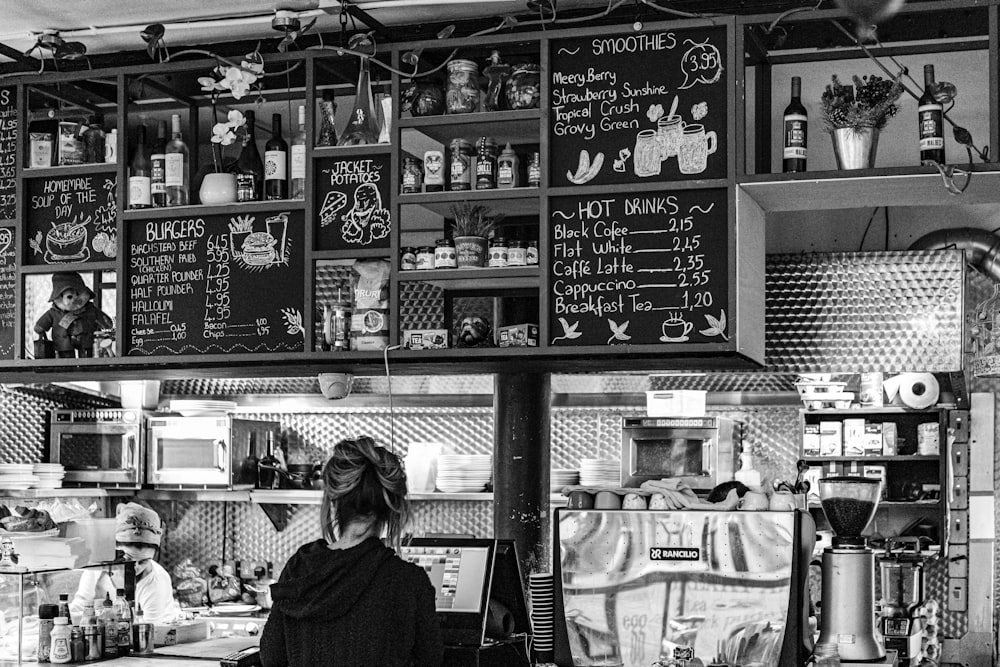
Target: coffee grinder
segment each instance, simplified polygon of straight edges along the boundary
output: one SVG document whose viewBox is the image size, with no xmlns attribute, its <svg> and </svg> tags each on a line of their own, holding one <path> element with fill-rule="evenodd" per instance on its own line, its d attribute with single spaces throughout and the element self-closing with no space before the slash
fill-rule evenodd
<svg viewBox="0 0 1000 667">
<path fill-rule="evenodd" d="M 894 656 L 886 660 L 886 652 L 875 632 L 874 605 L 874 584 L 875 556 L 862 534 L 874 516 L 880 496 L 881 480 L 861 477 L 831 477 L 819 481 L 819 493 L 823 509 L 834 535 L 831 546 L 824 549 L 822 560 L 822 608 L 819 643 L 835 643 L 843 665 L 855 663 L 878 664 L 893 664 Z"/>
<path fill-rule="evenodd" d="M 923 622 L 918 611 L 924 600 L 923 558 L 920 552 L 920 538 L 896 538 L 887 541 L 886 552 L 879 560 L 881 575 L 881 611 L 880 626 L 886 650 L 896 650 L 901 665 L 918 665 L 922 657 Z"/>
</svg>

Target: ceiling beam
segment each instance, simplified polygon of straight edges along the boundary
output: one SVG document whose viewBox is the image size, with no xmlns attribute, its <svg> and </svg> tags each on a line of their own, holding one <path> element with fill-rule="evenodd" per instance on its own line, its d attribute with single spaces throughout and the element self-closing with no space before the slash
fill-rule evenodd
<svg viewBox="0 0 1000 667">
<path fill-rule="evenodd" d="M 85 109 L 93 113 L 103 113 L 94 100 L 87 94 L 90 91 L 84 91 L 74 86 L 63 84 L 51 87 L 35 84 L 29 87 L 31 91 L 58 101 Z"/>
<path fill-rule="evenodd" d="M 395 41 L 395 36 L 393 31 L 375 19 L 367 12 L 353 4 L 350 0 L 345 0 L 343 6 L 349 15 L 355 19 L 362 22 L 374 31 L 376 38 L 380 41 Z"/>
<path fill-rule="evenodd" d="M 140 85 L 144 86 L 185 105 L 189 108 L 196 106 L 195 102 L 189 97 L 179 92 L 164 84 L 159 83 L 150 76 L 141 76 L 134 80 Z"/>
<path fill-rule="evenodd" d="M 9 58 L 18 63 L 29 66 L 34 69 L 40 68 L 41 64 L 39 60 L 33 57 L 26 55 L 20 51 L 9 46 L 3 43 L 0 43 L 0 55 Z"/>
</svg>

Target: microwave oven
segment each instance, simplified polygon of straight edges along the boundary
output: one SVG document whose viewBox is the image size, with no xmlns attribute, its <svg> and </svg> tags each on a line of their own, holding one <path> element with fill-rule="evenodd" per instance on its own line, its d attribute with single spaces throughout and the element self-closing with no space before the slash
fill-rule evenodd
<svg viewBox="0 0 1000 667">
<path fill-rule="evenodd" d="M 120 409 L 92 409 L 88 410 L 54 410 L 50 413 L 49 436 L 49 462 L 62 464 L 65 470 L 63 486 L 88 486 L 138 489 L 142 485 L 144 468 L 143 421 L 144 415 L 141 411 Z"/>
<path fill-rule="evenodd" d="M 219 414 L 198 416 L 154 415 L 147 420 L 147 482 L 157 488 L 196 488 L 251 489 L 257 484 L 257 461 L 265 455 L 268 441 L 276 441 L 280 430 L 279 422 L 235 418 L 230 415 Z"/>
<path fill-rule="evenodd" d="M 733 479 L 740 446 L 740 432 L 739 423 L 723 417 L 651 417 L 633 418 L 625 417 L 622 424 L 621 467 L 621 483 L 623 487 L 637 487 L 648 480 L 671 479 L 684 484 L 695 490 L 706 491 L 719 484 Z"/>
</svg>

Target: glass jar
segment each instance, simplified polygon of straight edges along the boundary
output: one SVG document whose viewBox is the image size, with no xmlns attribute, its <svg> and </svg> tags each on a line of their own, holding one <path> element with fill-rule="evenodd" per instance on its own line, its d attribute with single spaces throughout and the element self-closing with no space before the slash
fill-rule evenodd
<svg viewBox="0 0 1000 667">
<path fill-rule="evenodd" d="M 416 269 L 421 270 L 435 269 L 435 248 L 428 246 L 422 246 L 417 250 L 416 259 Z"/>
<path fill-rule="evenodd" d="M 472 158 L 474 153 L 472 143 L 464 139 L 456 138 L 450 143 L 450 174 L 449 189 L 455 191 L 472 190 Z"/>
<path fill-rule="evenodd" d="M 448 82 L 446 96 L 446 107 L 449 114 L 471 113 L 478 109 L 480 92 L 478 82 L 478 69 L 476 63 L 470 60 L 457 59 L 449 62 L 447 66 L 448 74 Z"/>
<path fill-rule="evenodd" d="M 484 68 L 483 73 L 488 82 L 487 92 L 483 100 L 483 109 L 488 112 L 499 111 L 507 109 L 506 92 L 506 85 L 512 70 L 511 66 L 502 62 L 498 51 L 493 51 L 490 57 L 491 64 Z"/>
<path fill-rule="evenodd" d="M 451 268 L 457 268 L 457 256 L 454 242 L 448 238 L 437 239 L 434 255 L 434 269 Z"/>
<path fill-rule="evenodd" d="M 478 144 L 476 167 L 476 190 L 496 189 L 497 185 L 496 174 L 497 176 L 497 146 L 494 140 L 489 137 L 481 137 Z"/>
<path fill-rule="evenodd" d="M 409 194 L 420 193 L 422 184 L 423 176 L 422 162 L 419 159 L 411 157 L 407 157 L 403 159 L 402 182 L 402 193 Z"/>
<path fill-rule="evenodd" d="M 400 253 L 400 269 L 404 271 L 416 269 L 417 259 L 417 252 L 415 248 L 411 247 L 402 247 Z"/>
<path fill-rule="evenodd" d="M 405 111 L 409 110 L 412 117 L 421 117 L 445 114 L 445 99 L 444 84 L 438 79 L 434 78 L 414 80 L 404 92 L 401 110 Z"/>
<path fill-rule="evenodd" d="M 540 70 L 539 65 L 532 63 L 525 63 L 515 66 L 506 86 L 507 100 L 509 109 L 514 110 L 537 108 L 539 104 L 540 86 Z"/>
<path fill-rule="evenodd" d="M 527 242 L 526 247 L 526 264 L 530 266 L 533 265 L 538 265 L 539 261 L 538 245 L 537 241 L 532 240 Z"/>
<path fill-rule="evenodd" d="M 527 182 L 528 187 L 539 187 L 541 171 L 540 166 L 540 152 L 535 151 L 531 155 L 527 171 L 528 175 Z"/>
<path fill-rule="evenodd" d="M 507 266 L 507 261 L 508 253 L 507 242 L 504 237 L 494 237 L 489 241 L 488 258 L 488 267 L 501 268 Z"/>
<path fill-rule="evenodd" d="M 322 100 L 319 104 L 320 108 L 321 122 L 321 127 L 316 145 L 320 147 L 337 145 L 338 139 L 335 126 L 337 105 L 336 104 L 334 92 L 331 90 L 324 90 L 322 94 Z"/>
<path fill-rule="evenodd" d="M 837 644 L 833 642 L 825 642 L 823 643 L 817 643 L 814 648 L 814 667 L 841 667 L 841 662 L 838 650 Z"/>
<path fill-rule="evenodd" d="M 526 248 L 523 242 L 515 240 L 511 240 L 508 244 L 506 266 L 525 266 L 527 262 Z"/>
</svg>

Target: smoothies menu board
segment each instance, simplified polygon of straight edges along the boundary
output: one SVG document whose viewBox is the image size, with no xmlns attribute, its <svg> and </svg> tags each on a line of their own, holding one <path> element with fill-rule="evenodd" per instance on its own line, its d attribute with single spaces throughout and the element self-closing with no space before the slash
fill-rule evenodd
<svg viewBox="0 0 1000 667">
<path fill-rule="evenodd" d="M 87 176 L 72 176 L 28 179 L 26 183 L 27 201 L 27 265 L 65 264 L 113 260 L 117 255 L 117 229 L 116 176 L 99 174 Z"/>
<path fill-rule="evenodd" d="M 13 358 L 15 331 L 16 323 L 15 314 L 16 274 L 15 276 L 16 262 L 14 240 L 14 229 L 10 227 L 0 227 L 0 358 L 7 359 Z"/>
<path fill-rule="evenodd" d="M 727 178 L 727 118 L 729 81 L 724 68 L 727 58 L 727 28 L 717 27 L 586 37 L 552 41 L 551 51 L 550 122 L 549 130 L 550 186 L 597 185 L 719 178 Z"/>
<path fill-rule="evenodd" d="M 553 198 L 550 208 L 549 316 L 551 346 L 603 345 L 644 345 L 728 342 L 731 333 L 729 325 L 729 239 L 728 190 L 716 189 Z"/>
<path fill-rule="evenodd" d="M 142 220 L 129 223 L 126 250 L 126 354 L 133 356 L 152 355 L 291 352 L 304 350 L 304 215 L 299 211 Z"/>
<path fill-rule="evenodd" d="M 16 185 L 15 181 L 16 167 L 16 146 L 18 138 L 18 124 L 16 102 L 16 91 L 12 88 L 0 88 L 0 220 L 13 220 L 16 215 Z"/>
</svg>

